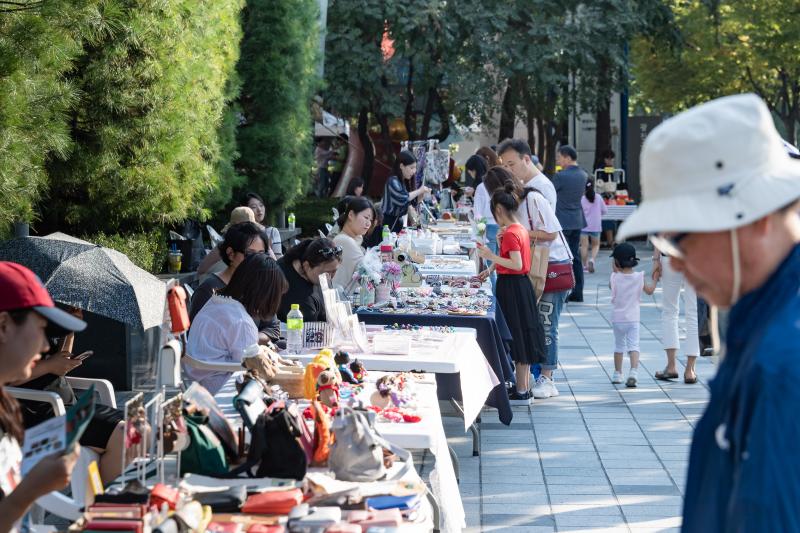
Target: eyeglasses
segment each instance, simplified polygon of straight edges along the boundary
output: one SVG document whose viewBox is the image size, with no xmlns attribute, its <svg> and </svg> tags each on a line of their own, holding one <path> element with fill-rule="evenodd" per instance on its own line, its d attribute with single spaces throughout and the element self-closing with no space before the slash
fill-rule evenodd
<svg viewBox="0 0 800 533">
<path fill-rule="evenodd" d="M 680 242 L 686 238 L 689 234 L 688 232 L 676 233 L 678 234 L 668 235 L 656 234 L 649 237 L 650 242 L 663 254 L 667 256 L 676 258 L 683 259 L 685 255 L 683 251 L 680 247 Z"/>
<path fill-rule="evenodd" d="M 327 260 L 333 258 L 340 259 L 343 251 L 341 247 L 337 246 L 333 248 L 323 248 L 318 251 L 319 254 L 323 256 Z"/>
<path fill-rule="evenodd" d="M 267 252 L 265 251 L 259 251 L 249 250 L 249 249 L 244 252 L 245 257 L 248 257 L 259 254 L 263 254 Z"/>
</svg>

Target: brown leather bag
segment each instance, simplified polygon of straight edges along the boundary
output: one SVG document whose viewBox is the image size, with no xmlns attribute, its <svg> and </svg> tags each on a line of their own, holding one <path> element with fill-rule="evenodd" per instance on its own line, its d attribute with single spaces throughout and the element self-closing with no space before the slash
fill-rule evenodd
<svg viewBox="0 0 800 533">
<path fill-rule="evenodd" d="M 537 302 L 538 302 L 544 292 L 547 279 L 549 259 L 549 248 L 539 243 L 534 239 L 530 247 L 531 257 L 531 268 L 528 274 L 529 279 L 533 287 Z M 528 214 L 529 228 L 534 229 L 535 227 L 532 216 L 526 195 L 526 210 Z M 538 212 L 540 221 L 544 225 L 543 216 Z"/>
</svg>

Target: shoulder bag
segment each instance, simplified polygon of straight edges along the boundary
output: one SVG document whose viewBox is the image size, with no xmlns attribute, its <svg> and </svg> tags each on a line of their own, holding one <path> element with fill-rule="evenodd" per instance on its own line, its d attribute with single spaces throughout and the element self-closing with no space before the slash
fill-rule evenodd
<svg viewBox="0 0 800 533">
<path fill-rule="evenodd" d="M 544 288 L 545 293 L 568 291 L 575 287 L 575 279 L 573 269 L 573 258 L 562 232 L 560 230 L 558 233 L 569 255 L 570 260 L 565 262 L 551 263 L 548 264 L 547 278 Z"/>
<path fill-rule="evenodd" d="M 531 256 L 531 267 L 528 276 L 533 287 L 537 302 L 541 297 L 545 289 L 547 279 L 549 260 L 549 247 L 538 244 L 537 238 L 534 238 L 530 248 Z M 533 222 L 527 195 L 526 196 L 526 209 L 528 216 L 529 226 L 531 230 L 536 230 L 535 226 Z M 542 225 L 544 225 L 543 219 L 537 205 L 537 212 Z"/>
</svg>

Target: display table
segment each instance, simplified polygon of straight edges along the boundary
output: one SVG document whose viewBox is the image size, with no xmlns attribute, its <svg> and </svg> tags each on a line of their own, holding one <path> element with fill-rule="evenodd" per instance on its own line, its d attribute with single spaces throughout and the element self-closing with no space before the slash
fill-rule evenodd
<svg viewBox="0 0 800 533">
<path fill-rule="evenodd" d="M 435 377 L 431 374 L 422 374 L 421 380 L 415 381 L 418 404 L 416 411 L 423 419 L 417 423 L 400 423 L 376 422 L 376 429 L 388 441 L 397 446 L 408 449 L 429 449 L 435 458 L 435 467 L 430 476 L 432 492 L 440 508 L 440 524 L 442 531 L 459 531 L 465 527 L 465 516 L 455 473 L 449 452 L 438 403 Z M 233 400 L 236 395 L 235 376 L 232 376 L 215 396 L 220 409 L 236 428 L 243 426 L 240 416 L 233 406 Z M 369 405 L 369 396 L 375 389 L 375 383 L 385 372 L 371 371 L 359 398 Z M 306 400 L 298 400 L 301 410 L 310 403 Z"/>
<path fill-rule="evenodd" d="M 624 221 L 637 209 L 637 205 L 607 205 L 607 213 L 602 216 L 602 220 L 611 221 Z"/>
<path fill-rule="evenodd" d="M 425 264 L 417 265 L 422 276 L 433 275 L 466 276 L 468 277 L 477 275 L 477 264 L 474 260 L 465 255 L 425 255 Z"/>
<path fill-rule="evenodd" d="M 408 355 L 350 352 L 351 358 L 358 358 L 366 367 L 368 371 L 377 370 L 394 372 L 409 371 L 425 372 L 441 374 L 459 374 L 461 396 L 463 400 L 465 431 L 475 422 L 490 393 L 500 382 L 477 343 L 475 331 L 462 328 L 454 333 L 438 333 L 439 342 L 433 344 L 429 343 L 417 346 L 412 340 L 411 349 Z M 305 364 L 309 363 L 316 356 L 316 352 L 288 356 Z M 374 326 L 368 329 L 368 333 L 383 331 L 382 327 Z M 399 331 L 395 334 L 413 336 L 415 332 Z"/>
<path fill-rule="evenodd" d="M 447 326 L 474 329 L 477 335 L 477 342 L 483 355 L 500 383 L 494 387 L 486 400 L 486 404 L 497 409 L 501 423 L 510 424 L 513 416 L 504 383 L 513 380 L 513 369 L 504 344 L 512 338 L 504 320 L 498 320 L 492 307 L 485 316 L 434 314 L 420 314 L 399 312 L 387 313 L 376 310 L 358 310 L 359 319 L 369 325 L 410 324 L 424 326 Z M 439 397 L 446 400 L 451 398 L 462 401 L 461 384 L 455 376 L 438 374 Z"/>
</svg>

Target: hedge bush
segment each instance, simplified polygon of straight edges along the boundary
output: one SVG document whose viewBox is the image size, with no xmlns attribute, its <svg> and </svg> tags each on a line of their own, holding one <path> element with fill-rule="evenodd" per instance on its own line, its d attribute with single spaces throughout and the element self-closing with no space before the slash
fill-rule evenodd
<svg viewBox="0 0 800 533">
<path fill-rule="evenodd" d="M 147 233 L 138 233 L 125 235 L 101 233 L 80 237 L 85 240 L 123 253 L 137 266 L 153 274 L 161 273 L 167 257 L 167 244 L 165 231 L 157 230 Z"/>
</svg>

